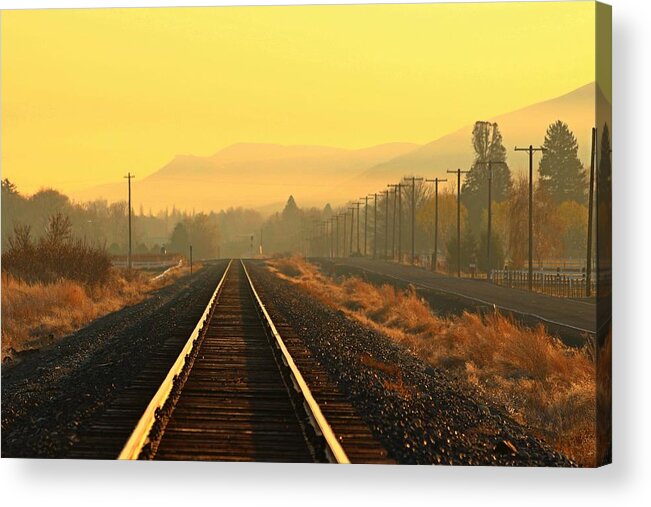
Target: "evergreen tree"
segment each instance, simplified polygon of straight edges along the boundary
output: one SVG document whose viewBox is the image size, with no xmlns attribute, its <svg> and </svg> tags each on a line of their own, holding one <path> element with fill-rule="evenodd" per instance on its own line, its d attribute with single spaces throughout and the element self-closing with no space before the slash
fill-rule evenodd
<svg viewBox="0 0 651 507">
<path fill-rule="evenodd" d="M 171 236 L 170 241 L 170 250 L 175 253 L 179 253 L 185 255 L 189 248 L 189 235 L 187 229 L 184 224 L 179 222 L 175 227 Z"/>
<path fill-rule="evenodd" d="M 502 239 L 495 231 L 491 231 L 491 256 L 490 269 L 502 269 L 504 265 L 505 257 Z M 478 266 L 480 271 L 487 272 L 489 266 L 486 259 L 488 233 L 486 231 L 481 234 L 478 250 Z"/>
<path fill-rule="evenodd" d="M 548 127 L 543 145 L 544 151 L 539 164 L 539 176 L 541 185 L 557 204 L 565 201 L 572 200 L 581 204 L 585 203 L 587 185 L 585 171 L 578 157 L 578 142 L 566 123 L 558 120 Z"/>
<path fill-rule="evenodd" d="M 296 218 L 299 214 L 299 209 L 292 195 L 290 195 L 285 206 L 282 213 L 282 217 L 285 219 L 289 219 Z"/>
<path fill-rule="evenodd" d="M 461 239 L 461 271 L 468 271 L 470 264 L 477 264 L 477 241 L 470 227 L 465 227 Z M 449 272 L 457 272 L 457 267 L 458 254 L 457 245 L 457 240 L 456 236 L 450 236 L 447 242 L 447 253 L 446 260 Z"/>
<path fill-rule="evenodd" d="M 473 129 L 472 142 L 475 153 L 475 159 L 462 187 L 461 200 L 468 210 L 468 219 L 471 230 L 480 232 L 483 211 L 488 208 L 488 161 L 492 161 L 492 200 L 497 203 L 507 199 L 512 185 L 510 169 L 506 163 L 506 150 L 503 145 L 502 136 L 496 123 L 477 121 Z"/>
</svg>

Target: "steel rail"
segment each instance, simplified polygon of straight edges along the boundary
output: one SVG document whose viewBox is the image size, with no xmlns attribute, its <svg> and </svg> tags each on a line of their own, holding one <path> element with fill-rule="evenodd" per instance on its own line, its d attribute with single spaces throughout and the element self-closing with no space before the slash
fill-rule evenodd
<svg viewBox="0 0 651 507">
<path fill-rule="evenodd" d="M 244 262 L 240 260 L 244 269 L 251 291 L 258 306 L 277 344 L 306 403 L 306 407 L 319 429 L 334 460 L 339 464 L 350 464 L 350 460 L 338 440 L 335 434 L 316 401 L 275 326 L 269 315 L 256 290 Z"/>
<path fill-rule="evenodd" d="M 156 420 L 157 412 L 166 402 L 174 386 L 175 379 L 182 371 L 186 364 L 186 357 L 192 350 L 205 324 L 211 310 L 219 294 L 232 264 L 232 259 L 227 266 L 201 317 L 173 365 L 139 420 L 135 428 L 117 458 L 121 460 L 136 460 L 145 446 L 148 442 L 151 430 Z"/>
</svg>

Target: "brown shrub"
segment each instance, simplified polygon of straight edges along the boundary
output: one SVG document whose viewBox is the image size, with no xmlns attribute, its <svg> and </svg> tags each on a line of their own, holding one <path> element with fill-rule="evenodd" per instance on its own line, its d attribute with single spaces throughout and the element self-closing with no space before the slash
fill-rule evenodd
<svg viewBox="0 0 651 507">
<path fill-rule="evenodd" d="M 24 351 L 42 348 L 79 329 L 99 317 L 130 305 L 135 304 L 146 298 L 150 292 L 166 285 L 189 272 L 189 266 L 179 266 L 166 272 L 165 276 L 152 278 L 143 272 L 112 269 L 105 283 L 87 285 L 75 280 L 62 279 L 49 283 L 38 282 L 26 283 L 3 271 L 1 296 L 2 300 L 2 361 Z M 195 264 L 194 271 L 201 269 L 201 264 Z"/>
</svg>

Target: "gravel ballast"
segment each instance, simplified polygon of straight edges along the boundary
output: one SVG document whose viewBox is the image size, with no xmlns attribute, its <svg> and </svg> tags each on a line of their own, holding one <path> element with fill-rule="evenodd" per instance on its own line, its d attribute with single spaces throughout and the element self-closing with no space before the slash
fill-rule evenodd
<svg viewBox="0 0 651 507">
<path fill-rule="evenodd" d="M 135 379 L 151 355 L 167 340 L 178 340 L 180 350 L 184 342 L 181 336 L 174 336 L 182 317 L 199 318 L 226 267 L 226 261 L 205 264 L 204 268 L 191 276 L 184 276 L 172 284 L 154 292 L 144 301 L 97 319 L 86 327 L 66 337 L 53 346 L 30 355 L 13 364 L 2 365 L 2 457 L 65 458 L 77 442 L 79 433 L 84 430 L 109 402 Z"/>
<path fill-rule="evenodd" d="M 573 462 L 530 434 L 527 429 L 508 417 L 504 408 L 495 406 L 440 370 L 420 360 L 381 334 L 365 327 L 319 302 L 289 282 L 278 278 L 259 263 L 251 263 L 251 273 L 272 318 L 285 319 L 327 371 L 342 392 L 346 394 L 379 440 L 399 463 L 416 464 L 539 466 L 576 466 Z"/>
</svg>

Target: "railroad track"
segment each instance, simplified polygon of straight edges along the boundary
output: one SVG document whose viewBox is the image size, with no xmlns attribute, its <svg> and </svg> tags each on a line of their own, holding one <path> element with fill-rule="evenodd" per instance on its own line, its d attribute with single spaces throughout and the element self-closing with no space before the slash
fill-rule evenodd
<svg viewBox="0 0 651 507">
<path fill-rule="evenodd" d="M 96 447 L 108 448 L 125 435 L 125 426 L 131 432 L 118 455 L 120 459 L 323 462 L 346 463 L 354 462 L 375 463 L 390 462 L 383 447 L 378 443 L 352 406 L 330 381 L 325 371 L 312 357 L 288 326 L 276 326 L 270 317 L 243 262 L 239 260 L 230 262 L 201 318 L 163 380 L 151 369 L 145 370 L 133 387 L 113 402 L 76 447 L 72 457 L 97 457 Z M 143 392 L 151 393 L 156 382 L 157 386 L 133 429 L 134 407 L 143 405 Z"/>
</svg>

